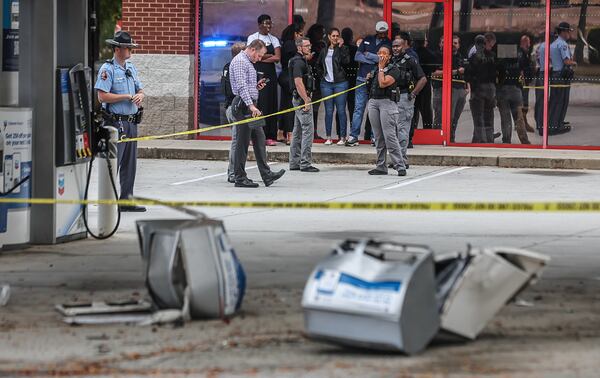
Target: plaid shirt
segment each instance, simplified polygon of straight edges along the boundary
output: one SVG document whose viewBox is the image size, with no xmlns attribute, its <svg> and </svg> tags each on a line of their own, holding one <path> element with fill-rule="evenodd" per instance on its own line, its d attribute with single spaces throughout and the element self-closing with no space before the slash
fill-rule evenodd
<svg viewBox="0 0 600 378">
<path fill-rule="evenodd" d="M 258 100 L 259 95 L 257 87 L 257 73 L 252 63 L 246 53 L 243 51 L 232 59 L 229 69 L 230 71 L 230 79 L 232 90 L 234 95 L 239 95 L 247 106 L 249 106 Z"/>
</svg>

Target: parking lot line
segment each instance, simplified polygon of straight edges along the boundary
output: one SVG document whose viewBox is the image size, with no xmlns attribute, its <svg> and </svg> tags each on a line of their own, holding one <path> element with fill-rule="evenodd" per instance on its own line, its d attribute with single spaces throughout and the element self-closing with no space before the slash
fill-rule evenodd
<svg viewBox="0 0 600 378">
<path fill-rule="evenodd" d="M 227 175 L 227 172 L 223 172 L 225 173 L 221 173 L 197 178 L 173 183 L 169 185 L 173 186 L 177 186 L 195 182 L 202 181 L 208 179 Z M 246 170 L 248 170 L 257 168 L 257 166 L 250 166 L 252 167 L 247 167 Z M 267 165 L 271 165 L 276 163 L 271 162 Z"/>
<path fill-rule="evenodd" d="M 384 188 L 384 190 L 396 189 L 397 188 L 406 186 L 419 182 L 430 179 L 449 174 L 467 169 L 472 168 L 470 167 L 457 167 L 459 168 L 454 168 L 440 172 L 427 176 L 414 179 L 410 180 L 406 180 L 398 184 L 394 185 Z"/>
</svg>

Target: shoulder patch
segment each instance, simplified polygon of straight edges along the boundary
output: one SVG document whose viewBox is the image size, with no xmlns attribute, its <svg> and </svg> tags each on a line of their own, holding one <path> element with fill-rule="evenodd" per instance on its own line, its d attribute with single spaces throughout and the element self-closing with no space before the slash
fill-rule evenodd
<svg viewBox="0 0 600 378">
<path fill-rule="evenodd" d="M 106 70 L 104 69 L 101 73 L 101 79 L 104 81 L 108 79 L 108 74 Z"/>
</svg>

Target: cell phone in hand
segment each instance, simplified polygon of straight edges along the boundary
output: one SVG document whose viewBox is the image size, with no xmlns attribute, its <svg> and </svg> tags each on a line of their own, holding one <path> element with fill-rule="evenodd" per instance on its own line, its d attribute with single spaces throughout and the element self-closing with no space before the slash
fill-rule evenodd
<svg viewBox="0 0 600 378">
<path fill-rule="evenodd" d="M 264 84 L 266 84 L 270 82 L 270 78 L 266 77 L 268 78 L 264 78 Z"/>
</svg>

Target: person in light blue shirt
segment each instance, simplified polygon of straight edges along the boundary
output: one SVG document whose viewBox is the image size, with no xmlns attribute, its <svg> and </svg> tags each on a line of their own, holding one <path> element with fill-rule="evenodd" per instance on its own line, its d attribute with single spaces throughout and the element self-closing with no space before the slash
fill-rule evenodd
<svg viewBox="0 0 600 378">
<path fill-rule="evenodd" d="M 98 94 L 98 100 L 110 114 L 110 123 L 119 130 L 119 139 L 126 138 L 136 138 L 139 119 L 136 115 L 140 109 L 144 96 L 143 89 L 136 69 L 132 63 L 128 61 L 131 56 L 132 49 L 138 47 L 127 32 L 120 31 L 115 34 L 114 39 L 109 39 L 105 42 L 112 46 L 114 54 L 113 59 L 106 62 L 100 68 L 95 86 Z M 121 191 L 119 199 L 128 199 L 133 196 L 133 189 L 135 180 L 136 166 L 137 142 L 118 143 L 118 161 Z M 128 211 L 143 212 L 146 208 L 139 206 L 120 206 L 121 211 Z"/>
<path fill-rule="evenodd" d="M 554 135 L 561 134 L 571 131 L 571 126 L 564 122 L 568 108 L 570 92 L 570 83 L 573 77 L 573 66 L 577 64 L 572 58 L 571 52 L 567 42 L 570 38 L 570 35 L 573 30 L 567 22 L 561 22 L 556 28 L 557 38 L 550 46 L 549 53 L 550 61 L 552 65 L 551 84 L 549 103 L 548 135 Z"/>
</svg>

